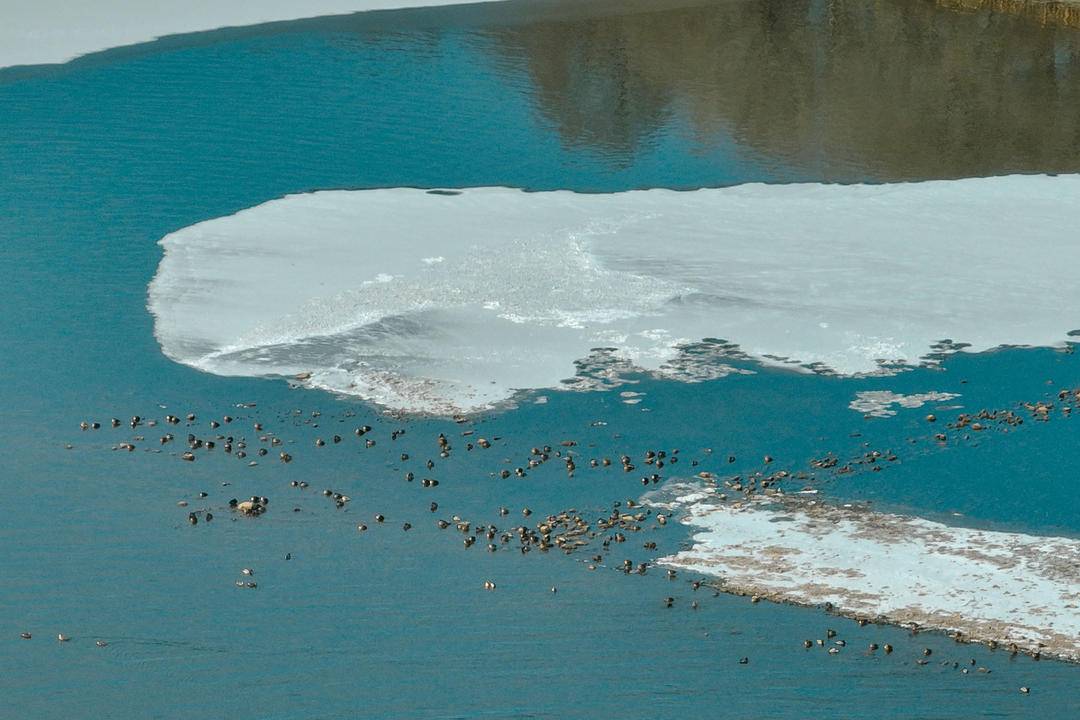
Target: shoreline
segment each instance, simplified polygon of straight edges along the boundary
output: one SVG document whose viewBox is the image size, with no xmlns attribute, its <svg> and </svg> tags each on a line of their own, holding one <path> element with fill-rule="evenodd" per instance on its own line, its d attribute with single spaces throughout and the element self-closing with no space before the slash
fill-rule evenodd
<svg viewBox="0 0 1080 720">
<path fill-rule="evenodd" d="M 495 2 L 499 0 L 325 0 L 303 4 L 288 0 L 270 0 L 258 3 L 241 2 L 224 5 L 201 0 L 171 7 L 126 4 L 118 0 L 111 0 L 93 5 L 78 6 L 53 0 L 43 0 L 34 4 L 7 9 L 6 27 L 0 30 L 0 70 L 17 67 L 63 64 L 87 55 L 150 42 L 171 36 L 338 15 L 344 16 L 373 11 Z"/>
</svg>

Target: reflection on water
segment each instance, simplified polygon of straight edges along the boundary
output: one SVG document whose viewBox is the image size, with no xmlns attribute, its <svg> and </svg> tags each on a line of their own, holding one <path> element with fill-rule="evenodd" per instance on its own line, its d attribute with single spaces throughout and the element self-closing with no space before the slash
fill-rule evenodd
<svg viewBox="0 0 1080 720">
<path fill-rule="evenodd" d="M 1075 716 L 1076 667 L 1016 660 L 977 646 L 954 646 L 994 671 L 978 677 L 911 665 L 921 648 L 941 640 L 943 660 L 954 643 L 883 626 L 828 619 L 855 646 L 895 643 L 893 659 L 804 653 L 798 641 L 821 631 L 827 620 L 818 612 L 702 593 L 695 611 L 684 579 L 672 583 L 659 571 L 624 581 L 563 556 L 468 550 L 437 527 L 427 502 L 438 498 L 444 513 L 504 525 L 495 507 L 535 508 L 534 519 L 573 506 L 591 514 L 634 492 L 625 473 L 581 470 L 577 481 L 552 462 L 506 484 L 488 477 L 510 453 L 524 464 L 530 445 L 573 438 L 589 456 L 682 446 L 685 465 L 719 473 L 753 471 L 768 451 L 786 468 L 833 450 L 846 459 L 872 448 L 907 447 L 919 409 L 893 420 L 863 421 L 847 407 L 857 389 L 899 393 L 958 392 L 966 409 L 1007 407 L 1077 381 L 1079 356 L 1042 350 L 951 357 L 948 372 L 923 370 L 858 381 L 770 372 L 693 386 L 642 378 L 632 406 L 611 393 L 550 393 L 550 401 L 482 419 L 476 430 L 501 441 L 486 455 L 460 450 L 438 464 L 439 490 L 387 479 L 406 449 L 422 464 L 440 431 L 466 445 L 460 425 L 413 419 L 407 435 L 389 443 L 396 420 L 282 383 L 220 378 L 172 364 L 159 353 L 146 307 L 146 286 L 161 256 L 155 240 L 178 228 L 310 188 L 485 185 L 612 190 L 635 186 L 781 178 L 723 157 L 689 158 L 671 138 L 694 129 L 700 149 L 731 132 L 765 156 L 815 159 L 798 141 L 819 137 L 794 121 L 837 101 L 838 88 L 811 87 L 809 109 L 785 94 L 799 82 L 773 87 L 809 49 L 829 50 L 820 16 L 776 8 L 791 29 L 769 30 L 759 4 L 682 12 L 685 37 L 668 56 L 648 58 L 649 36 L 679 34 L 674 11 L 653 13 L 635 44 L 620 36 L 635 20 L 565 20 L 565 39 L 553 28 L 556 9 L 451 8 L 277 27 L 254 33 L 212 33 L 51 69 L 0 74 L 0 285 L 8 302 L 0 316 L 4 375 L 0 446 L 4 461 L 0 547 L 0 685 L 12 718 L 205 716 L 209 702 L 224 715 L 278 718 L 439 717 L 474 715 L 480 697 L 486 717 L 568 716 L 586 707 L 619 707 L 626 716 L 804 718 L 809 701 L 845 717 L 906 718 L 914 696 L 972 708 L 966 715 Z M 825 486 L 831 496 L 1015 525 L 1020 532 L 1076 533 L 1080 514 L 1070 472 L 1054 459 L 1075 454 L 1075 426 L 1055 421 L 1004 435 L 980 433 L 972 452 L 911 449 L 890 471 L 840 474 Z M 152 452 L 114 453 L 105 435 L 77 431 L 77 420 L 190 411 L 265 419 L 297 444 L 297 463 L 227 467 L 223 451 L 190 464 Z M 275 509 L 256 521 L 188 524 L 176 501 L 204 490 L 214 507 L 253 493 L 272 495 Z M 1020 83 L 986 80 L 993 106 L 1042 120 L 1049 133 L 1068 124 L 1038 84 L 1022 104 L 993 99 Z M 317 451 L 313 442 L 344 419 L 376 426 L 377 447 Z M 359 499 L 352 511 L 291 494 L 290 477 L 348 492 Z M 1030 33 L 1068 48 L 1066 34 L 1020 27 L 1003 58 L 1036 56 Z M 740 656 L 769 671 L 768 692 L 746 693 Z M 672 522 L 655 553 L 623 546 L 636 561 L 671 552 L 686 538 Z M 708 31 L 701 21 L 719 13 L 759 24 Z M 1073 146 L 1036 135 L 1031 161 Z M 920 84 L 927 80 L 888 53 L 877 63 Z M 243 566 L 256 567 L 259 589 L 249 593 L 232 585 Z M 576 1 L 576 15 L 616 13 L 601 0 Z M 390 522 L 359 534 L 354 523 L 378 509 Z M 600 123 L 605 101 L 596 86 L 620 101 L 618 119 Z M 564 148 L 534 122 L 536 107 L 560 130 Z M 560 119 L 580 105 L 578 139 Z M 555 44 L 536 43 L 523 28 L 532 23 Z M 632 164 L 626 171 L 599 164 L 620 155 Z M 983 16 L 942 14 L 958 27 Z M 567 53 L 588 44 L 590 66 Z M 769 106 L 787 113 L 766 130 Z M 146 645 L 130 639 L 166 639 L 179 645 Z M 522 658 L 544 681 L 526 681 Z M 670 593 L 681 598 L 670 611 L 659 600 Z M 479 589 L 487 578 L 499 581 L 497 593 Z M 763 57 L 770 69 L 747 83 Z M 62 644 L 47 639 L 62 631 L 75 638 Z M 438 693 L 416 692 L 435 677 Z M 849 702 L 854 677 L 860 703 Z"/>
<path fill-rule="evenodd" d="M 962 11 L 986 11 L 1024 16 L 1045 25 L 1080 28 L 1080 7 L 1068 0 L 1061 1 L 1053 0 L 935 0 L 939 6 Z"/>
<path fill-rule="evenodd" d="M 193 82 L 196 94 L 209 95 L 230 71 L 246 73 L 247 83 L 227 88 L 228 103 L 250 100 L 261 117 L 278 112 L 291 119 L 299 113 L 288 105 L 304 94 L 301 112 L 329 125 L 354 103 L 363 109 L 351 113 L 370 146 L 360 158 L 385 153 L 404 163 L 427 131 L 438 136 L 413 184 L 477 184 L 465 170 L 482 164 L 483 151 L 460 152 L 467 160 L 453 178 L 432 177 L 449 166 L 437 153 L 471 145 L 488 132 L 483 152 L 500 153 L 495 176 L 480 171 L 484 182 L 525 185 L 519 165 L 550 162 L 558 168 L 534 186 L 605 190 L 645 186 L 693 187 L 759 180 L 892 181 L 1080 170 L 1080 5 L 1034 0 L 579 0 L 511 0 L 504 2 L 358 14 L 196 34 L 105 52 L 60 67 L 0 69 L 0 90 L 22 79 L 64 77 L 111 64 L 198 62 L 200 52 L 213 53 L 219 73 L 196 67 L 197 75 L 168 74 L 153 85 L 157 93 L 182 80 Z M 390 152 L 399 136 L 410 152 Z M 220 122 L 234 123 L 242 114 L 225 112 Z M 546 144 L 551 134 L 560 140 L 562 153 Z M 529 107 L 539 127 L 517 111 Z M 353 177 L 320 187 L 356 184 Z M 382 186 L 385 178 L 372 178 L 363 184 Z"/>
<path fill-rule="evenodd" d="M 637 150 L 665 128 L 689 132 L 694 147 L 703 152 L 732 139 L 789 177 L 841 181 L 943 178 L 1025 172 L 1074 172 L 1080 169 L 1080 37 L 1074 7 L 1003 0 L 939 0 L 938 4 L 906 0 L 747 0 L 677 8 L 624 10 L 587 17 L 547 19 L 488 30 L 491 52 L 501 61 L 519 61 L 535 85 L 535 105 L 568 146 L 595 148 L 627 165 Z"/>
</svg>

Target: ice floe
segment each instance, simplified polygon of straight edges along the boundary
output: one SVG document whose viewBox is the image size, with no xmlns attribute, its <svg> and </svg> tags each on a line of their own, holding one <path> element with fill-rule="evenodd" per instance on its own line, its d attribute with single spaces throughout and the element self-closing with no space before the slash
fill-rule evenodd
<svg viewBox="0 0 1080 720">
<path fill-rule="evenodd" d="M 807 497 L 777 496 L 735 501 L 722 499 L 717 488 L 705 484 L 672 482 L 642 498 L 644 502 L 682 514 L 683 523 L 696 528 L 692 547 L 657 561 L 664 565 L 719 578 L 726 590 L 806 605 L 831 605 L 834 611 L 853 616 L 960 633 L 962 639 L 1016 644 L 1022 650 L 1080 660 L 1080 540 L 956 527 L 920 518 L 872 511 L 862 507 L 828 505 Z"/>
<path fill-rule="evenodd" d="M 895 416 L 897 412 L 892 406 L 897 405 L 902 408 L 909 409 L 917 409 L 928 403 L 944 402 L 959 397 L 956 393 L 934 391 L 912 394 L 903 394 L 885 390 L 879 391 L 859 391 L 849 404 L 849 408 L 856 411 L 872 417 L 888 417 Z"/>
<path fill-rule="evenodd" d="M 557 387 L 590 355 L 673 378 L 699 380 L 747 370 L 727 361 L 746 358 L 848 374 L 876 372 L 950 346 L 979 351 L 1005 344 L 1054 345 L 1078 324 L 1080 248 L 1080 176 L 1014 176 L 890 185 L 751 185 L 686 192 L 651 190 L 609 194 L 529 193 L 507 188 L 475 188 L 451 194 L 401 188 L 294 195 L 180 230 L 161 240 L 165 254 L 148 292 L 157 338 L 168 357 L 204 370 L 227 375 L 288 376 L 311 371 L 311 384 L 408 410 L 456 412 L 488 407 L 523 389 Z"/>
</svg>

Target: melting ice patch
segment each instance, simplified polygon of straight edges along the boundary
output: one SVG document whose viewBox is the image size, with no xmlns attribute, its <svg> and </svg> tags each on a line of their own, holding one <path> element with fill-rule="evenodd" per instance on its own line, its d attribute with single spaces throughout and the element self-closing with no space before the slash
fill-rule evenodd
<svg viewBox="0 0 1080 720">
<path fill-rule="evenodd" d="M 703 379 L 735 370 L 700 350 L 702 338 L 725 337 L 755 359 L 813 366 L 841 373 L 874 372 L 884 363 L 915 362 L 945 338 L 964 340 L 976 351 L 1004 344 L 1051 345 L 1077 325 L 1080 286 L 1072 275 L 1080 260 L 1080 177 L 1017 176 L 877 186 L 755 185 L 687 192 L 654 190 L 598 195 L 478 187 L 449 196 L 412 189 L 322 192 L 291 196 L 180 230 L 162 239 L 164 256 L 148 293 L 157 338 L 169 358 L 218 374 L 271 376 L 310 372 L 312 384 L 407 410 L 454 412 L 483 408 L 508 398 L 518 389 L 557 387 L 595 347 L 633 367 L 684 379 Z"/>
<path fill-rule="evenodd" d="M 898 413 L 892 406 L 896 405 L 906 409 L 915 409 L 932 402 L 943 402 L 959 397 L 958 394 L 945 392 L 933 391 L 915 394 L 903 394 L 890 391 L 862 391 L 857 393 L 855 398 L 849 403 L 849 408 L 856 411 L 872 417 L 892 417 Z"/>
<path fill-rule="evenodd" d="M 726 589 L 801 604 L 833 604 L 835 610 L 850 615 L 961 633 L 966 639 L 1016 644 L 1023 649 L 1075 660 L 1080 659 L 1080 540 L 953 527 L 919 518 L 821 504 L 810 500 L 778 497 L 738 502 L 723 501 L 715 487 L 673 482 L 643 498 L 644 502 L 684 514 L 683 523 L 699 528 L 691 548 L 658 560 L 660 564 L 721 578 Z"/>
</svg>

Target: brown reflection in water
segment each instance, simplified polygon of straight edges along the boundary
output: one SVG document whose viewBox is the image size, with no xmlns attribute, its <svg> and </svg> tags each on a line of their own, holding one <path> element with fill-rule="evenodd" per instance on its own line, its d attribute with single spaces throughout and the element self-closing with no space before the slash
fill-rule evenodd
<svg viewBox="0 0 1080 720">
<path fill-rule="evenodd" d="M 1080 169 L 1080 32 L 1076 31 L 1080 8 L 1017 0 L 740 0 L 695 6 L 538 22 L 489 31 L 494 51 L 503 59 L 520 58 L 532 80 L 538 108 L 568 144 L 591 147 L 628 160 L 645 140 L 675 116 L 684 118 L 702 152 L 728 137 L 797 176 L 836 181 L 942 178 L 1026 172 L 1074 172 Z"/>
<path fill-rule="evenodd" d="M 1080 5 L 1070 1 L 1059 2 L 1052 0 L 936 0 L 936 4 L 944 8 L 962 11 L 980 11 L 984 10 L 1000 13 L 1008 13 L 1023 16 L 1034 20 L 1044 25 L 1063 27 L 1080 28 Z"/>
</svg>

